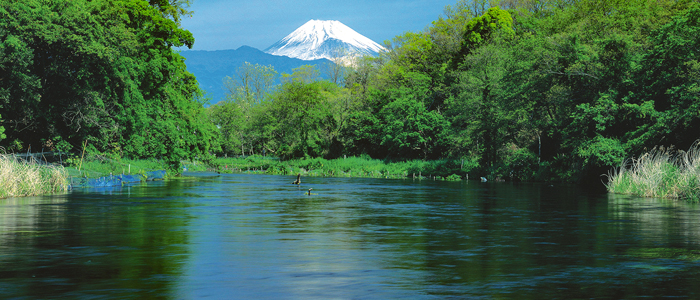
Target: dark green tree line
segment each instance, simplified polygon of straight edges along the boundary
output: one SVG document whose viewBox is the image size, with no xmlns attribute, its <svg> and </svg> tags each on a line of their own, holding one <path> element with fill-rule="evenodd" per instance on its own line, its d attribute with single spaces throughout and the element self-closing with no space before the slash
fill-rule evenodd
<svg viewBox="0 0 700 300">
<path fill-rule="evenodd" d="M 459 159 L 479 162 L 478 175 L 524 180 L 601 181 L 600 176 L 619 164 L 627 157 L 638 155 L 657 145 L 687 148 L 700 137 L 696 130 L 700 127 L 698 90 L 700 82 L 698 55 L 700 8 L 698 1 L 653 0 L 611 1 L 580 0 L 576 1 L 545 0 L 541 1 L 460 1 L 445 9 L 445 14 L 421 32 L 408 32 L 385 43 L 387 50 L 376 57 L 366 57 L 357 61 L 345 76 L 343 88 L 332 88 L 315 80 L 289 80 L 258 111 L 249 128 L 261 136 L 258 149 L 266 148 L 285 157 L 321 156 L 328 157 L 365 154 L 381 159 Z M 352 103 L 340 109 L 328 103 Z M 327 132 L 337 132 L 330 139 Z"/>
<path fill-rule="evenodd" d="M 80 147 L 85 140 L 92 150 L 133 157 L 156 157 L 165 159 L 175 167 L 182 158 L 208 155 L 215 129 L 207 119 L 202 105 L 203 101 L 196 80 L 186 69 L 183 59 L 172 47 L 186 46 L 191 47 L 194 41 L 191 33 L 181 28 L 179 21 L 189 4 L 185 1 L 106 0 L 102 1 L 31 1 L 5 1 L 0 4 L 0 68 L 3 74 L 0 83 L 0 102 L 7 138 L 3 141 L 7 148 L 52 148 L 59 144 L 63 150 Z"/>
</svg>

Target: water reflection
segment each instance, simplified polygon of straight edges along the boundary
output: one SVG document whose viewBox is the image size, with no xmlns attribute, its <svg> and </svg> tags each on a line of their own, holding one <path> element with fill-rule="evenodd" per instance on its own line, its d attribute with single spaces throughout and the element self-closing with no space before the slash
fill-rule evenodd
<svg viewBox="0 0 700 300">
<path fill-rule="evenodd" d="M 681 202 L 626 197 L 587 191 L 575 187 L 526 184 L 332 178 L 305 178 L 301 187 L 289 184 L 293 176 L 191 174 L 191 177 L 109 190 L 81 190 L 64 196 L 12 199 L 1 203 L 3 240 L 0 244 L 0 297 L 62 297 L 78 298 L 109 297 L 162 298 L 315 299 L 348 298 L 373 299 L 494 298 L 515 299 L 572 298 L 617 299 L 644 297 L 697 297 L 698 264 L 693 255 L 698 248 L 698 206 Z M 303 194 L 311 186 L 317 195 Z"/>
<path fill-rule="evenodd" d="M 181 271 L 182 257 L 187 255 L 186 210 L 169 210 L 181 206 L 173 194 L 173 189 L 154 186 L 136 186 L 105 190 L 77 190 L 67 195 L 27 198 L 0 199 L 0 208 L 2 212 L 2 241 L 0 251 L 3 266 L 0 270 L 0 295 L 4 298 L 18 297 L 51 298 L 58 296 L 72 298 L 89 298 L 101 295 L 113 298 L 133 297 L 142 298 L 166 298 L 162 292 L 174 284 Z M 170 196 L 173 201 L 164 202 Z M 152 205 L 154 201 L 160 202 L 156 206 Z"/>
<path fill-rule="evenodd" d="M 2 234 L 0 241 L 0 246 L 11 246 L 13 237 L 25 235 L 33 236 L 43 234 L 39 230 L 38 220 L 46 220 L 54 224 L 60 224 L 65 222 L 65 216 L 60 204 L 67 202 L 66 198 L 61 196 L 54 197 L 32 197 L 0 199 L 0 234 Z"/>
</svg>

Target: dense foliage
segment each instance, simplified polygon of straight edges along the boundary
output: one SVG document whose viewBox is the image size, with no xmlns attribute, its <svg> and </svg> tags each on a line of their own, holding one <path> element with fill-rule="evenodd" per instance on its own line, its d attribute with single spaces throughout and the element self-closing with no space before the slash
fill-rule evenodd
<svg viewBox="0 0 700 300">
<path fill-rule="evenodd" d="M 226 81 L 228 99 L 206 110 L 196 80 L 185 68 L 184 60 L 172 47 L 193 46 L 192 34 L 180 27 L 180 18 L 187 14 L 188 0 L 27 0 L 0 1 L 0 145 L 9 151 L 88 150 L 128 158 L 162 158 L 176 168 L 182 158 L 208 158 L 212 154 L 268 154 L 284 159 L 321 157 L 328 158 L 362 155 L 393 161 L 422 159 L 479 162 L 456 173 L 526 180 L 551 180 L 574 181 L 598 177 L 630 156 L 637 156 L 657 145 L 687 149 L 697 139 L 700 126 L 700 51 L 700 5 L 698 1 L 652 0 L 612 1 L 583 0 L 505 1 L 461 1 L 445 9 L 445 14 L 421 32 L 408 32 L 385 43 L 388 50 L 378 57 L 359 58 L 349 70 L 335 66 L 322 71 L 337 74 L 332 81 L 319 80 L 320 71 L 308 66 L 294 69 L 292 74 L 279 74 L 271 67 L 245 64 Z"/>
<path fill-rule="evenodd" d="M 224 150 L 231 154 L 271 152 L 283 158 L 354 155 L 367 154 L 374 158 L 397 160 L 452 158 L 479 162 L 478 176 L 498 176 L 515 180 L 547 180 L 578 181 L 589 177 L 598 181 L 607 170 L 620 164 L 625 157 L 638 155 L 656 145 L 674 146 L 685 149 L 700 137 L 700 61 L 700 6 L 697 1 L 649 0 L 615 1 L 576 0 L 572 1 L 539 1 L 487 1 L 461 1 L 445 9 L 445 14 L 421 32 L 408 32 L 386 43 L 388 50 L 377 57 L 367 57 L 356 62 L 339 87 L 320 82 L 291 81 L 265 94 L 263 101 L 251 107 L 245 121 L 237 123 L 242 142 Z M 241 102 L 231 98 L 212 110 L 228 105 L 242 107 Z"/>
<path fill-rule="evenodd" d="M 188 1 L 176 0 L 8 0 L 0 2 L 0 103 L 4 133 L 0 130 L 3 145 L 8 151 L 81 150 L 86 145 L 89 150 L 136 158 L 151 157 L 162 158 L 176 168 L 182 158 L 208 155 L 212 147 L 212 139 L 216 134 L 216 129 L 206 117 L 200 90 L 194 77 L 186 69 L 183 59 L 172 47 L 192 46 L 194 39 L 190 32 L 180 28 L 180 18 L 187 13 Z"/>
</svg>

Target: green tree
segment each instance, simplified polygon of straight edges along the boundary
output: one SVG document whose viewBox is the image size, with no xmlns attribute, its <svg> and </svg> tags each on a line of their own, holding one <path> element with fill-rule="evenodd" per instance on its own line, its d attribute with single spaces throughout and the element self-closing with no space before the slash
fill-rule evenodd
<svg viewBox="0 0 700 300">
<path fill-rule="evenodd" d="M 515 33 L 513 29 L 513 18 L 508 12 L 497 7 L 491 7 L 483 15 L 470 19 L 465 28 L 461 46 L 457 58 L 454 62 L 456 66 L 462 62 L 462 58 L 484 43 L 489 41 L 491 37 L 498 34 L 502 37 L 513 36 Z"/>
<path fill-rule="evenodd" d="M 4 134 L 5 128 L 2 126 L 0 126 L 0 141 L 1 141 L 6 138 L 6 135 Z"/>
<path fill-rule="evenodd" d="M 700 45 L 700 41 L 697 37 L 700 33 L 700 6 L 696 5 L 660 28 L 651 39 L 652 47 L 639 64 L 640 68 L 634 75 L 635 91 L 630 93 L 625 99 L 632 104 L 654 108 L 651 112 L 647 111 L 644 116 L 652 119 L 642 118 L 645 122 L 637 122 L 638 127 L 628 133 L 629 145 L 632 149 L 639 151 L 644 147 L 648 147 L 658 144 L 670 146 L 674 145 L 682 149 L 689 148 L 697 138 L 697 129 L 700 124 L 700 103 L 697 98 L 700 90 L 700 76 L 698 76 L 700 56 L 695 49 Z"/>
<path fill-rule="evenodd" d="M 341 86 L 344 85 L 344 81 L 347 74 L 349 70 L 348 66 L 355 64 L 359 57 L 359 55 L 355 53 L 349 52 L 346 49 L 342 48 L 341 49 L 337 49 L 331 52 L 330 62 L 320 65 L 323 73 L 329 81 L 336 84 Z"/>
<path fill-rule="evenodd" d="M 224 82 L 224 87 L 227 91 L 225 100 L 210 108 L 210 116 L 219 129 L 221 142 L 226 153 L 239 153 L 245 156 L 247 148 L 249 153 L 253 153 L 254 149 L 261 139 L 259 132 L 251 128 L 255 112 L 260 105 L 269 100 L 276 87 L 277 73 L 272 66 L 263 66 L 246 62 L 238 68 L 234 77 L 225 77 Z"/>
<path fill-rule="evenodd" d="M 227 154 L 230 153 L 239 153 L 245 156 L 245 135 L 249 122 L 246 118 L 242 108 L 236 103 L 236 102 L 224 100 L 210 107 L 209 110 L 210 117 L 213 123 L 217 126 L 219 133 L 219 140 L 222 147 L 222 151 Z"/>
<path fill-rule="evenodd" d="M 451 108 L 451 112 L 454 116 L 453 124 L 460 131 L 457 140 L 464 142 L 458 146 L 469 149 L 467 155 L 481 157 L 482 167 L 492 167 L 503 158 L 500 154 L 505 146 L 514 142 L 517 133 L 521 130 L 524 108 L 513 104 L 506 93 L 507 85 L 505 79 L 508 65 L 512 60 L 507 50 L 507 44 L 495 40 L 474 50 L 466 57 L 461 67 L 465 70 L 460 72 L 458 88 L 461 92 L 455 99 Z"/>
<path fill-rule="evenodd" d="M 159 157 L 168 161 L 175 170 L 181 158 L 206 157 L 211 149 L 214 130 L 204 114 L 203 100 L 195 78 L 187 71 L 183 59 L 172 47 L 186 46 L 191 47 L 194 41 L 191 33 L 179 27 L 179 14 L 185 11 L 188 1 L 101 0 L 95 1 L 13 1 L 0 2 L 0 37 L 1 43 L 0 66 L 7 80 L 0 80 L 0 92 L 8 137 L 36 147 L 44 141 L 58 138 L 76 146 L 87 140 L 99 151 L 113 152 L 132 157 Z"/>
<path fill-rule="evenodd" d="M 312 83 L 319 80 L 320 72 L 315 66 L 309 65 L 302 65 L 302 66 L 292 69 L 293 73 L 291 74 L 286 73 L 282 73 L 281 81 L 284 83 L 299 82 L 307 84 Z"/>
<path fill-rule="evenodd" d="M 275 128 L 274 139 L 272 145 L 277 147 L 276 153 L 282 158 L 299 157 L 316 157 L 325 155 L 330 141 L 324 139 L 321 133 L 336 125 L 332 115 L 328 109 L 326 93 L 338 89 L 335 85 L 325 81 L 317 81 L 308 84 L 300 81 L 293 81 L 283 84 L 280 90 L 276 93 L 267 113 L 279 124 Z"/>
<path fill-rule="evenodd" d="M 449 122 L 441 115 L 434 111 L 428 111 L 424 104 L 416 99 L 411 94 L 405 95 L 394 95 L 395 99 L 385 106 L 380 112 L 380 138 L 379 145 L 387 148 L 388 155 L 395 158 L 438 158 L 441 150 L 445 149 L 445 142 L 444 137 L 449 127 Z"/>
<path fill-rule="evenodd" d="M 277 71 L 271 66 L 264 66 L 257 64 L 252 64 L 245 62 L 237 69 L 233 78 L 228 76 L 224 78 L 224 89 L 227 91 L 226 96 L 226 100 L 232 100 L 248 107 L 252 107 L 265 101 L 274 90 L 276 86 L 277 76 Z"/>
<path fill-rule="evenodd" d="M 428 109 L 432 101 L 432 93 L 430 89 L 431 78 L 424 74 L 416 72 L 408 72 L 396 77 L 401 83 L 395 86 L 389 86 L 382 90 L 375 88 L 370 89 L 367 96 L 365 109 L 360 108 L 353 113 L 346 130 L 345 134 L 349 141 L 351 152 L 367 153 L 375 157 L 390 157 L 398 159 L 407 158 L 433 158 L 440 157 L 445 147 L 445 136 L 449 127 L 449 122 L 436 110 L 432 111 Z"/>
</svg>

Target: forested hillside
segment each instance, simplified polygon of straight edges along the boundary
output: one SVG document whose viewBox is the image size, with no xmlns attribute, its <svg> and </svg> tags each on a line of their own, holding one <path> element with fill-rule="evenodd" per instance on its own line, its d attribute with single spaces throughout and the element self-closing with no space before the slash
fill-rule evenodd
<svg viewBox="0 0 700 300">
<path fill-rule="evenodd" d="M 646 0 L 618 1 L 573 0 L 527 1 L 500 1 L 497 5 L 484 1 L 461 1 L 445 9 L 445 14 L 421 32 L 408 32 L 387 43 L 388 50 L 376 58 L 366 57 L 346 73 L 342 84 L 314 80 L 309 69 L 287 74 L 282 86 L 268 86 L 251 76 L 232 81 L 228 100 L 210 108 L 212 119 L 220 128 L 220 138 L 225 154 L 267 153 L 283 158 L 319 156 L 329 158 L 363 154 L 390 160 L 450 158 L 468 162 L 481 175 L 517 180 L 556 180 L 573 182 L 588 178 L 596 179 L 627 157 L 634 156 L 657 145 L 673 146 L 686 150 L 700 135 L 700 7 L 697 1 Z M 257 65 L 260 75 L 273 71 Z"/>
<path fill-rule="evenodd" d="M 62 0 L 0 0 L 0 113 L 5 133 L 0 132 L 1 145 L 9 152 L 62 150 L 80 152 L 86 144 L 89 151 L 139 158 L 149 157 L 162 158 L 177 167 L 181 158 L 209 155 L 216 129 L 206 117 L 196 79 L 187 71 L 182 57 L 174 51 L 173 47 L 192 46 L 194 39 L 190 32 L 180 28 L 180 18 L 188 14 L 189 1 L 149 0 Z"/>
</svg>

